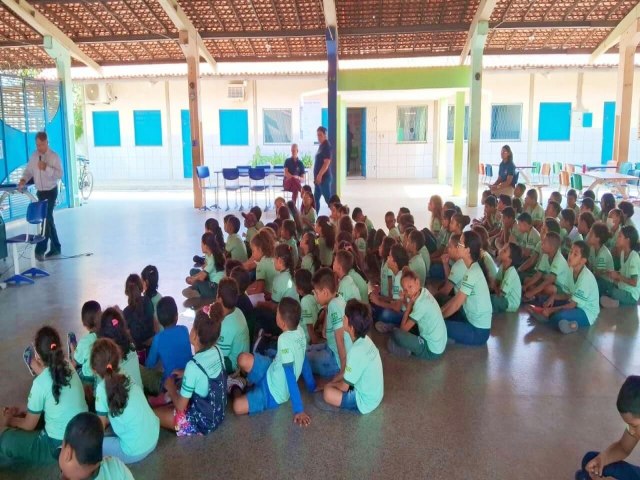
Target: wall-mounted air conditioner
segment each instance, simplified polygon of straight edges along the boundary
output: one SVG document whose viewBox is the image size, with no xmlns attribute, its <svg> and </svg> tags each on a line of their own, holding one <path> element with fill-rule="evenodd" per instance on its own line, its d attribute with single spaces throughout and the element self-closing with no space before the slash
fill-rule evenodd
<svg viewBox="0 0 640 480">
<path fill-rule="evenodd" d="M 88 104 L 109 104 L 116 99 L 115 97 L 112 84 L 106 83 L 96 83 L 94 84 L 86 84 L 84 88 L 85 98 L 85 102 Z"/>
</svg>

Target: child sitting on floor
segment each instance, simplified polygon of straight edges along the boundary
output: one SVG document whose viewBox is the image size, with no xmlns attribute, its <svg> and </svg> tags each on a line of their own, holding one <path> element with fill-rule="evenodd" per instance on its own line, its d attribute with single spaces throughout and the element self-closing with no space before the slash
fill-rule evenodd
<svg viewBox="0 0 640 480">
<path fill-rule="evenodd" d="M 354 243 L 357 249 L 357 252 L 361 260 L 364 261 L 367 249 L 368 230 L 365 223 L 359 222 L 354 225 L 353 232 L 353 237 Z"/>
<path fill-rule="evenodd" d="M 616 208 L 616 201 L 614 195 L 608 192 L 601 196 L 600 204 L 601 212 L 597 220 L 602 220 L 600 221 L 606 222 L 609 213 L 612 209 Z"/>
<path fill-rule="evenodd" d="M 393 246 L 397 244 L 397 241 L 391 237 L 385 237 L 378 249 L 378 255 L 380 258 L 380 274 L 379 283 L 377 284 L 381 296 L 386 297 L 390 297 L 393 290 L 393 274 L 389 268 L 387 262 L 388 257 Z"/>
<path fill-rule="evenodd" d="M 581 205 L 581 210 L 580 208 L 581 213 L 585 212 L 589 212 L 593 214 L 595 219 L 601 218 L 600 217 L 600 213 L 599 208 L 597 212 L 595 202 L 594 200 L 588 197 L 584 196 Z"/>
<path fill-rule="evenodd" d="M 559 216 L 562 209 L 559 203 L 552 200 L 550 200 L 547 205 L 547 207 L 545 211 L 545 218 L 551 218 L 558 219 Z"/>
<path fill-rule="evenodd" d="M 408 266 L 417 275 L 421 282 L 421 286 L 425 286 L 427 275 L 430 269 L 430 263 L 425 265 L 425 257 L 419 253 L 424 247 L 424 235 L 419 230 L 412 230 L 407 238 L 406 246 L 407 253 L 410 258 Z M 430 261 L 428 254 L 427 257 Z"/>
<path fill-rule="evenodd" d="M 217 344 L 224 357 L 225 370 L 229 374 L 235 372 L 238 367 L 237 360 L 239 355 L 244 352 L 249 352 L 250 344 L 250 337 L 246 319 L 242 311 L 236 306 L 238 301 L 239 291 L 237 282 L 232 278 L 224 278 L 219 282 L 218 294 L 216 302 L 222 306 L 223 318 L 220 334 Z"/>
<path fill-rule="evenodd" d="M 568 265 L 560 250 L 561 243 L 559 234 L 555 232 L 547 232 L 542 243 L 542 255 L 536 267 L 536 273 L 531 277 L 525 280 L 523 286 L 523 301 L 540 305 L 546 302 L 553 294 L 556 290 L 559 294 L 566 294 L 570 292 L 572 287 L 572 283 L 571 270 Z"/>
<path fill-rule="evenodd" d="M 568 208 L 561 211 L 560 216 L 560 221 L 562 245 L 562 252 L 565 257 L 568 256 L 571 246 L 576 241 L 583 240 L 583 236 L 580 233 L 576 224 L 575 212 L 571 209 Z"/>
<path fill-rule="evenodd" d="M 201 297 L 207 299 L 212 299 L 216 297 L 217 284 L 224 273 L 224 256 L 220 247 L 215 237 L 212 233 L 205 233 L 201 238 L 201 247 L 205 257 L 204 267 L 200 270 L 196 269 L 192 269 L 189 276 L 185 281 L 190 286 L 184 289 L 182 293 L 188 299 Z"/>
<path fill-rule="evenodd" d="M 82 325 L 89 331 L 79 342 L 75 342 L 76 336 L 73 332 L 69 332 L 68 337 L 70 362 L 76 369 L 83 383 L 93 385 L 95 377 L 91 368 L 90 361 L 91 348 L 96 340 L 101 318 L 102 312 L 100 304 L 95 301 L 89 301 L 84 303 L 81 312 Z"/>
<path fill-rule="evenodd" d="M 370 296 L 370 302 L 372 307 L 373 317 L 376 321 L 375 325 L 377 330 L 381 333 L 386 333 L 397 327 L 400 323 L 403 315 L 402 310 L 403 302 L 401 296 L 401 283 L 402 269 L 409 264 L 409 258 L 406 249 L 397 243 L 391 248 L 390 253 L 387 259 L 387 265 L 393 277 L 392 291 L 389 296 L 382 296 L 380 291 L 374 290 Z"/>
<path fill-rule="evenodd" d="M 531 189 L 527 191 L 524 203 L 524 212 L 529 214 L 531 217 L 531 223 L 533 227 L 539 230 L 545 217 L 545 212 L 538 202 L 538 193 L 536 189 Z"/>
<path fill-rule="evenodd" d="M 190 341 L 196 353 L 186 366 L 184 372 L 175 372 L 175 377 L 183 379 L 179 391 L 174 376 L 169 376 L 165 382 L 165 387 L 172 401 L 172 405 L 156 408 L 155 413 L 160 418 L 160 427 L 176 432 L 177 436 L 206 435 L 217 429 L 224 419 L 227 403 L 226 378 L 222 353 L 216 344 L 220 334 L 223 317 L 222 305 L 212 304 L 208 315 L 202 311 L 197 312 L 190 334 Z"/>
<path fill-rule="evenodd" d="M 158 418 L 150 407 L 141 387 L 132 382 L 125 372 L 120 369 L 121 355 L 118 347 L 111 339 L 103 338 L 97 340 L 93 347 L 91 357 L 91 365 L 99 380 L 96 387 L 96 413 L 100 418 L 105 428 L 110 425 L 115 435 L 105 437 L 103 443 L 103 452 L 108 456 L 115 456 L 127 464 L 139 462 L 148 456 L 156 447 L 159 436 L 159 423 Z"/>
<path fill-rule="evenodd" d="M 590 252 L 588 262 L 588 266 L 596 278 L 599 290 L 603 294 L 608 289 L 610 282 L 608 278 L 608 273 L 614 270 L 614 264 L 612 255 L 606 245 L 610 235 L 607 226 L 601 222 L 597 222 L 593 224 L 590 232 L 587 237 L 587 242 L 590 248 Z"/>
<path fill-rule="evenodd" d="M 519 234 L 518 243 L 522 250 L 523 256 L 526 260 L 518 267 L 518 271 L 521 276 L 526 276 L 534 273 L 533 269 L 537 262 L 539 257 L 541 245 L 541 239 L 540 234 L 536 228 L 532 225 L 532 218 L 529 213 L 523 212 L 518 217 L 518 226 Z"/>
<path fill-rule="evenodd" d="M 120 367 L 132 380 L 143 389 L 144 385 L 142 381 L 140 363 L 134 347 L 133 341 L 127 328 L 126 323 L 120 311 L 114 307 L 109 307 L 103 313 L 100 322 L 100 328 L 98 334 L 98 338 L 108 338 L 114 341 L 120 348 L 121 360 Z"/>
<path fill-rule="evenodd" d="M 522 199 L 525 193 L 526 189 L 526 185 L 522 183 L 519 183 L 515 186 L 514 191 L 514 199 Z"/>
<path fill-rule="evenodd" d="M 357 223 L 364 223 L 366 227 L 368 232 L 375 231 L 375 228 L 372 221 L 365 215 L 360 207 L 353 208 L 352 217 L 353 221 Z"/>
<path fill-rule="evenodd" d="M 601 294 L 600 303 L 603 308 L 617 308 L 621 305 L 626 306 L 636 306 L 640 297 L 640 281 L 637 279 L 640 274 L 640 257 L 638 253 L 639 246 L 638 241 L 638 233 L 634 226 L 626 225 L 622 228 L 618 237 L 616 245 L 620 260 L 619 262 L 620 266 L 618 270 L 609 271 L 608 277 L 612 283 L 603 285 L 606 289 Z"/>
<path fill-rule="evenodd" d="M 127 307 L 123 310 L 123 314 L 137 350 L 145 350 L 150 346 L 155 332 L 155 326 L 153 304 L 147 297 L 143 296 L 143 286 L 141 278 L 136 274 L 132 274 L 127 277 L 125 288 L 125 294 L 127 297 Z"/>
<path fill-rule="evenodd" d="M 385 215 L 385 224 L 387 228 L 388 232 L 388 236 L 392 238 L 397 241 L 401 240 L 400 239 L 400 233 L 396 225 L 396 219 L 394 214 L 392 211 L 388 211 Z"/>
<path fill-rule="evenodd" d="M 589 190 L 585 190 L 582 194 L 583 198 L 583 200 L 588 198 L 588 199 L 592 201 L 593 202 L 588 202 L 592 207 L 591 211 L 594 215 L 595 218 L 600 218 L 601 216 L 601 211 L 599 207 L 597 206 L 595 193 L 591 190 L 587 189 Z"/>
<path fill-rule="evenodd" d="M 406 266 L 402 273 L 402 287 L 406 301 L 406 308 L 399 328 L 392 331 L 392 335 L 388 342 L 388 349 L 393 355 L 402 356 L 408 356 L 413 355 L 422 359 L 437 359 L 443 354 L 447 343 L 447 332 L 443 317 L 438 303 L 428 290 L 421 285 L 419 277 Z"/>
<path fill-rule="evenodd" d="M 513 207 L 506 207 L 502 212 L 502 228 L 494 240 L 495 249 L 499 251 L 502 248 L 509 243 L 519 243 L 520 232 L 516 220 L 516 214 Z"/>
<path fill-rule="evenodd" d="M 430 228 L 433 234 L 437 236 L 444 227 L 443 222 L 443 215 L 444 211 L 442 198 L 438 195 L 431 195 L 428 205 L 428 211 L 431 213 Z"/>
<path fill-rule="evenodd" d="M 578 195 L 575 189 L 569 189 L 566 194 L 567 204 L 567 208 L 573 210 L 575 214 L 576 222 L 580 214 L 580 208 L 577 202 Z"/>
<path fill-rule="evenodd" d="M 214 235 L 215 240 L 219 246 L 224 247 L 224 240 L 222 230 L 219 225 L 218 219 L 210 218 L 205 221 L 205 233 L 210 233 Z M 193 260 L 196 267 L 201 268 L 205 265 L 205 256 L 194 256 Z"/>
<path fill-rule="evenodd" d="M 293 265 L 294 269 L 298 268 L 299 261 L 299 257 L 297 237 L 297 231 L 295 221 L 290 219 L 284 221 L 280 230 L 280 235 L 282 242 L 290 247 L 292 255 Z"/>
<path fill-rule="evenodd" d="M 352 299 L 361 300 L 360 292 L 352 278 L 348 274 L 353 267 L 354 260 L 351 252 L 344 250 L 339 250 L 334 257 L 333 270 L 335 272 L 338 282 L 338 294 L 347 302 Z"/>
<path fill-rule="evenodd" d="M 552 293 L 542 310 L 530 310 L 537 320 L 543 322 L 549 322 L 565 334 L 574 333 L 580 327 L 589 327 L 595 322 L 600 310 L 598 302 L 598 287 L 595 278 L 590 270 L 586 267 L 589 253 L 589 246 L 583 241 L 577 241 L 573 244 L 569 257 L 569 262 L 572 272 L 572 283 L 568 293 Z"/>
<path fill-rule="evenodd" d="M 625 226 L 630 225 L 636 227 L 632 219 L 634 212 L 634 206 L 630 201 L 622 200 L 618 205 L 618 207 L 621 211 L 623 215 L 623 222 Z"/>
<path fill-rule="evenodd" d="M 583 457 L 581 470 L 575 473 L 575 480 L 589 480 L 593 478 L 611 477 L 620 480 L 632 480 L 640 478 L 640 467 L 630 464 L 624 460 L 632 453 L 640 438 L 640 376 L 628 376 L 622 386 L 618 395 L 616 405 L 618 412 L 625 423 L 625 429 L 620 439 L 612 444 L 603 452 L 589 452 Z"/>
<path fill-rule="evenodd" d="M 250 257 L 250 245 L 253 238 L 258 232 L 257 224 L 257 220 L 254 214 L 250 212 L 246 213 L 243 212 L 242 214 L 244 218 L 244 225 L 247 231 L 242 235 L 245 239 L 244 243 L 247 250 L 247 256 Z"/>
<path fill-rule="evenodd" d="M 14 407 L 6 407 L 0 418 L 0 427 L 5 429 L 0 435 L 0 465 L 5 466 L 10 463 L 25 463 L 31 465 L 50 465 L 57 461 L 67 424 L 76 414 L 88 411 L 81 379 L 65 359 L 64 352 L 60 337 L 56 330 L 49 326 L 44 326 L 36 333 L 33 345 L 25 351 L 25 360 L 35 375 L 27 401 L 27 411 Z M 44 430 L 39 430 L 38 426 L 44 414 Z"/>
<path fill-rule="evenodd" d="M 549 201 L 553 201 L 560 205 L 562 204 L 562 194 L 558 191 L 552 191 L 549 197 Z"/>
<path fill-rule="evenodd" d="M 448 248 L 448 253 L 442 257 L 446 281 L 435 291 L 434 295 L 439 304 L 444 305 L 450 299 L 452 295 L 457 293 L 467 268 L 459 256 L 458 247 L 460 239 L 460 235 L 455 234 L 450 237 Z"/>
<path fill-rule="evenodd" d="M 351 300 L 345 307 L 344 330 L 349 336 L 353 344 L 347 355 L 347 362 L 343 378 L 336 379 L 324 386 L 323 399 L 327 404 L 341 409 L 354 411 L 366 415 L 376 409 L 381 402 L 384 394 L 384 384 L 382 362 L 377 348 L 367 333 L 370 329 L 372 321 L 371 314 L 369 307 L 356 300 Z"/>
<path fill-rule="evenodd" d="M 314 236 L 311 232 L 306 232 L 303 236 L 300 243 L 300 255 L 302 256 L 299 268 L 307 270 L 313 275 L 318 268 L 320 268 L 319 250 Z"/>
<path fill-rule="evenodd" d="M 304 411 L 302 400 L 297 382 L 302 372 L 309 391 L 313 392 L 316 387 L 313 377 L 305 361 L 306 342 L 304 333 L 299 323 L 301 315 L 301 309 L 298 302 L 290 298 L 284 298 L 278 306 L 276 318 L 276 322 L 282 333 L 278 338 L 277 347 L 277 352 L 273 360 L 258 353 L 242 353 L 237 361 L 241 370 L 247 374 L 247 380 L 254 386 L 247 394 L 234 399 L 233 410 L 236 415 L 255 414 L 276 408 L 291 399 L 294 416 L 294 423 L 301 426 L 309 426 L 310 418 Z"/>
<path fill-rule="evenodd" d="M 297 291 L 300 297 L 301 313 L 301 317 L 300 321 L 306 338 L 307 344 L 314 344 L 323 343 L 324 341 L 317 333 L 315 327 L 319 314 L 319 307 L 316 301 L 313 293 L 312 274 L 308 270 L 300 269 L 295 272 L 294 278 Z"/>
<path fill-rule="evenodd" d="M 322 266 L 330 267 L 333 262 L 333 257 L 336 235 L 336 230 L 334 225 L 330 224 L 327 216 L 320 216 L 316 224 L 315 230 L 318 237 L 317 239 L 317 243 L 319 251 L 319 258 Z"/>
<path fill-rule="evenodd" d="M 158 291 L 159 279 L 159 273 L 157 268 L 152 265 L 147 265 L 142 271 L 140 275 L 143 286 L 143 295 L 150 300 L 153 306 L 154 318 L 157 319 L 157 305 L 162 296 Z"/>
<path fill-rule="evenodd" d="M 229 258 L 243 262 L 246 262 L 248 259 L 246 247 L 244 242 L 238 234 L 240 227 L 240 220 L 234 215 L 229 215 L 224 223 L 224 227 L 225 231 L 228 235 L 225 245 L 225 250 L 227 258 Z"/>
<path fill-rule="evenodd" d="M 235 306 L 241 310 L 248 325 L 250 340 L 250 344 L 254 339 L 252 335 L 255 329 L 255 321 L 254 306 L 246 292 L 247 289 L 251 283 L 251 277 L 249 272 L 242 266 L 239 266 L 232 269 L 229 275 L 229 277 L 235 280 L 238 286 L 238 298 Z"/>
<path fill-rule="evenodd" d="M 520 247 L 514 243 L 507 243 L 499 252 L 500 267 L 496 276 L 496 284 L 491 299 L 493 313 L 514 312 L 518 312 L 521 302 L 522 288 L 521 281 L 516 268 L 522 262 L 522 252 Z"/>
<path fill-rule="evenodd" d="M 275 240 L 271 235 L 267 229 L 263 229 L 253 238 L 251 243 L 252 257 L 244 266 L 249 270 L 251 269 L 246 265 L 251 264 L 255 270 L 255 282 L 252 283 L 247 290 L 247 295 L 252 295 L 262 293 L 266 296 L 270 296 L 273 288 L 273 280 L 277 273 L 275 267 L 274 260 Z"/>
<path fill-rule="evenodd" d="M 103 450 L 104 430 L 101 420 L 93 413 L 86 412 L 78 414 L 70 420 L 66 427 L 58 461 L 63 480 L 134 480 L 133 475 L 122 461 L 115 457 L 103 457 Z"/>
</svg>

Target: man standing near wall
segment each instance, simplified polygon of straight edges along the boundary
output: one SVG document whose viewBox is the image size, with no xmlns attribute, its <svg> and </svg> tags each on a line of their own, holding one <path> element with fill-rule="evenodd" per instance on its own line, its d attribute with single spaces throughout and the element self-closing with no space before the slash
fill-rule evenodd
<svg viewBox="0 0 640 480">
<path fill-rule="evenodd" d="M 49 148 L 47 134 L 39 131 L 36 135 L 36 151 L 31 155 L 18 186 L 19 191 L 23 189 L 28 181 L 33 179 L 37 189 L 37 196 L 39 201 L 47 200 L 48 204 L 46 222 L 45 239 L 36 245 L 35 254 L 38 260 L 42 261 L 50 239 L 51 241 L 50 251 L 46 254 L 47 258 L 60 255 L 61 251 L 61 245 L 59 241 L 53 215 L 58 193 L 58 182 L 62 177 L 62 167 L 60 157 Z"/>
<path fill-rule="evenodd" d="M 317 130 L 317 137 L 320 145 L 315 157 L 314 168 L 314 177 L 315 189 L 314 194 L 316 205 L 316 212 L 319 212 L 320 206 L 320 197 L 323 196 L 327 205 L 331 196 L 331 172 L 330 168 L 331 160 L 331 146 L 327 138 L 327 128 L 320 126 Z"/>
<path fill-rule="evenodd" d="M 283 188 L 285 191 L 292 192 L 292 201 L 296 203 L 298 196 L 301 191 L 303 180 L 304 182 L 305 169 L 304 164 L 298 159 L 298 145 L 294 143 L 291 147 L 291 157 L 287 159 L 284 164 L 284 173 Z"/>
</svg>

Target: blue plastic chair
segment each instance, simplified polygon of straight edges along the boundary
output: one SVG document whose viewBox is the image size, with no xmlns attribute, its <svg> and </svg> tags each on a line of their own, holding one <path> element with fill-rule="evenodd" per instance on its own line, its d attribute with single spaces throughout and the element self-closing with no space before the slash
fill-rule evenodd
<svg viewBox="0 0 640 480">
<path fill-rule="evenodd" d="M 45 277 L 49 276 L 49 273 L 36 267 L 35 248 L 31 248 L 31 268 L 21 273 L 19 265 L 20 256 L 18 250 L 18 246 L 22 244 L 30 245 L 33 247 L 47 238 L 43 234 L 46 229 L 47 206 L 49 202 L 45 201 L 33 202 L 28 205 L 26 216 L 27 226 L 25 234 L 18 235 L 7 239 L 6 242 L 12 246 L 12 251 L 14 267 L 14 275 L 7 279 L 5 283 L 26 284 L 34 284 L 33 278 L 40 276 Z M 31 225 L 35 225 L 40 227 L 41 234 L 34 234 L 30 233 Z"/>
<path fill-rule="evenodd" d="M 265 212 L 268 208 L 268 194 L 270 187 L 266 181 L 267 176 L 266 173 L 266 168 L 262 167 L 255 168 L 250 168 L 248 173 L 250 182 L 249 186 L 250 198 L 250 203 L 252 202 L 251 197 L 251 193 L 255 194 L 253 204 L 257 204 L 257 194 L 263 192 L 265 195 Z"/>
<path fill-rule="evenodd" d="M 619 172 L 622 174 L 629 174 L 629 172 L 633 169 L 633 165 L 629 162 L 625 162 L 619 165 Z"/>
<path fill-rule="evenodd" d="M 206 196 L 205 199 L 205 205 L 199 209 L 205 211 L 215 209 L 219 209 L 218 200 L 218 185 L 212 185 L 210 171 L 208 166 L 196 166 L 196 174 L 200 184 L 201 189 L 205 191 L 209 190 L 213 190 L 215 195 L 215 203 L 210 207 L 206 206 Z"/>
<path fill-rule="evenodd" d="M 246 187 L 240 184 L 240 174 L 238 168 L 223 168 L 222 173 L 224 182 L 224 186 L 226 198 L 226 205 L 227 203 L 226 211 L 230 211 L 228 200 L 228 192 L 231 191 L 235 192 L 236 196 L 236 208 L 238 208 L 238 194 L 240 197 L 240 206 L 239 211 L 242 211 L 244 208 L 242 202 L 242 189 Z"/>
<path fill-rule="evenodd" d="M 487 164 L 485 167 L 485 183 L 491 183 L 492 181 L 493 173 L 493 169 L 492 165 Z"/>
</svg>

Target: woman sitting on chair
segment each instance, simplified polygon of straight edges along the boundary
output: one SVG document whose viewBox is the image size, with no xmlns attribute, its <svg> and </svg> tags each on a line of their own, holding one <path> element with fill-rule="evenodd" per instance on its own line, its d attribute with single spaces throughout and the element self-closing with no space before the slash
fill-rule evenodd
<svg viewBox="0 0 640 480">
<path fill-rule="evenodd" d="M 510 146 L 504 145 L 501 151 L 501 156 L 502 160 L 499 167 L 498 177 L 495 183 L 490 188 L 492 195 L 496 196 L 503 194 L 513 196 L 515 184 L 516 168 L 513 159 L 513 155 Z"/>
</svg>

